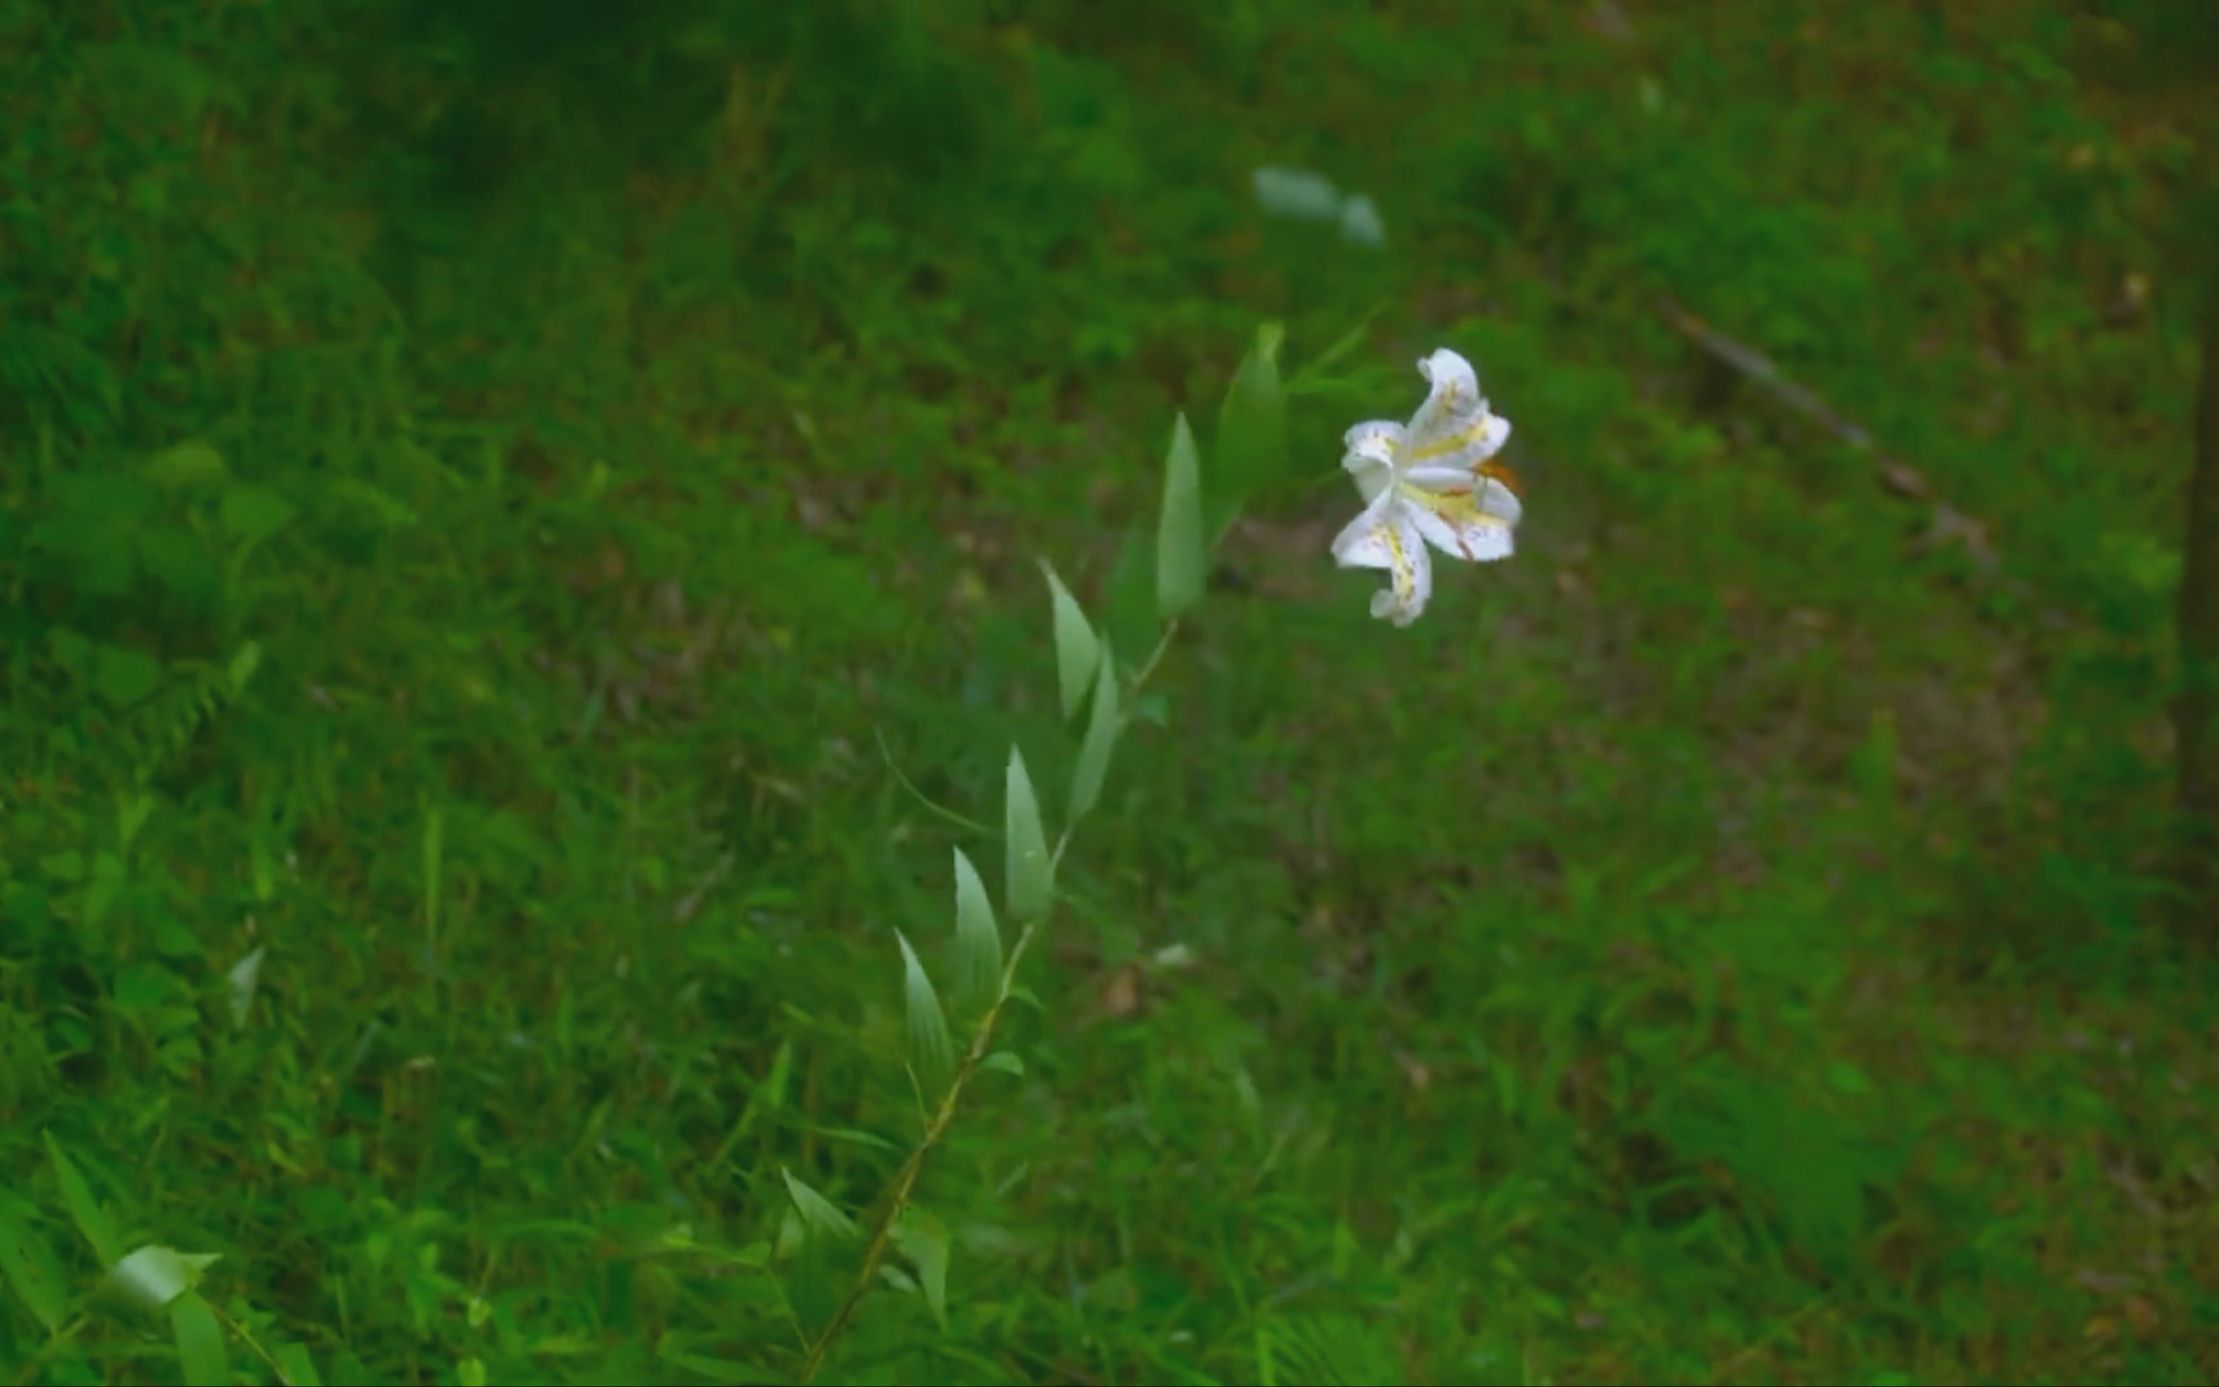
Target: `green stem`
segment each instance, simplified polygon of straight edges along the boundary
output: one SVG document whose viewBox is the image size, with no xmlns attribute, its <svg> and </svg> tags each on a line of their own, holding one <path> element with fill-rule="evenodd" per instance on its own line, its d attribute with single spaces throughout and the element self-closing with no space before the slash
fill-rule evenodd
<svg viewBox="0 0 2219 1387">
<path fill-rule="evenodd" d="M 1152 675 L 1167 652 L 1180 627 L 1180 618 L 1174 618 L 1167 623 L 1157 644 L 1134 678 L 1128 693 L 1128 698 L 1136 697 L 1148 679 Z"/>
<path fill-rule="evenodd" d="M 996 1000 L 979 1022 L 964 1057 L 917 1147 L 911 1152 L 894 1179 L 891 1196 L 866 1248 L 858 1276 L 827 1326 L 810 1346 L 800 1379 L 805 1384 L 813 1381 L 832 1342 L 844 1329 L 854 1309 L 870 1285 L 917 1183 L 925 1160 L 951 1124 L 963 1091 L 989 1051 L 1001 1015 L 1010 997 L 1017 968 L 1034 935 L 1035 925 L 1027 924 L 1021 932 L 1005 965 Z"/>
<path fill-rule="evenodd" d="M 17 1387 L 33 1382 L 45 1364 L 71 1342 L 91 1321 L 86 1317 L 81 1316 L 50 1332 L 48 1339 L 25 1365 L 22 1374 L 14 1380 Z"/>
<path fill-rule="evenodd" d="M 951 1124 L 964 1090 L 988 1052 L 1014 983 L 1016 970 L 1035 933 L 1038 921 L 1025 924 L 1004 966 L 995 1002 L 980 1020 L 964 1056 L 920 1140 L 894 1177 L 889 1200 L 867 1243 L 857 1277 L 823 1331 L 809 1345 L 799 1381 L 804 1384 L 813 1382 L 833 1341 L 843 1332 L 853 1312 L 870 1286 L 919 1179 L 925 1160 Z M 1132 680 L 1127 698 L 1136 697 L 1168 652 L 1181 623 L 1175 617 L 1166 624 L 1155 647 Z M 1067 823 L 1059 836 L 1051 857 L 1051 870 L 1060 864 L 1076 825 Z M 1238 519 L 1236 512 L 1218 537 L 1220 542 Z M 960 823 L 972 822 L 951 811 L 940 811 Z"/>
<path fill-rule="evenodd" d="M 271 1369 L 278 1382 L 289 1387 L 293 1380 L 289 1377 L 273 1355 L 258 1341 L 245 1325 L 227 1314 L 217 1305 L 203 1297 L 213 1315 L 223 1327 L 240 1340 Z"/>
</svg>

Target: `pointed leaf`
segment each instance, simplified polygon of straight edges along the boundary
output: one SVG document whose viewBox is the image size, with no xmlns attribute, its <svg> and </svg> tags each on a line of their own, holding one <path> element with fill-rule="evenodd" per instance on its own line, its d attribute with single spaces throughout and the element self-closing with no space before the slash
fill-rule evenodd
<svg viewBox="0 0 2219 1387">
<path fill-rule="evenodd" d="M 1051 566 L 1043 562 L 1042 569 L 1051 591 L 1054 637 L 1057 651 L 1059 688 L 1064 718 L 1068 719 L 1076 712 L 1099 662 L 1099 646 L 1094 632 L 1078 603 L 1069 592 Z"/>
<path fill-rule="evenodd" d="M 904 961 L 905 1036 L 907 1055 L 928 1095 L 936 1091 L 952 1068 L 953 1047 L 942 1008 L 927 973 L 904 935 L 898 929 L 896 933 Z"/>
<path fill-rule="evenodd" d="M 851 1217 L 782 1166 L 781 1172 L 797 1211 L 807 1229 L 844 1241 L 852 1241 L 860 1237 L 860 1231 Z"/>
<path fill-rule="evenodd" d="M 226 674 L 234 697 L 241 693 L 259 665 L 261 653 L 257 642 L 249 640 L 242 644 L 227 667 Z"/>
<path fill-rule="evenodd" d="M 1105 645 L 1102 654 L 1102 673 L 1095 686 L 1089 723 L 1083 739 L 1073 773 L 1071 788 L 1070 818 L 1075 821 L 1086 814 L 1098 800 L 1116 738 L 1122 726 L 1117 673 L 1111 651 Z"/>
<path fill-rule="evenodd" d="M 1221 405 L 1213 477 L 1217 480 L 1230 508 L 1278 478 L 1286 458 L 1285 399 L 1277 358 L 1285 335 L 1282 325 L 1268 322 L 1259 327 L 1255 344 L 1238 368 Z"/>
<path fill-rule="evenodd" d="M 231 1015 L 235 1026 L 244 1026 L 249 1016 L 258 980 L 259 971 L 267 946 L 258 946 L 233 966 L 226 974 L 228 997 Z"/>
<path fill-rule="evenodd" d="M 904 1213 L 894 1232 L 895 1243 L 916 1269 L 918 1285 L 929 1307 L 944 1331 L 947 1325 L 946 1304 L 946 1284 L 950 1253 L 950 1240 L 946 1226 L 938 1217 L 913 1204 Z"/>
<path fill-rule="evenodd" d="M 50 1332 L 60 1326 L 67 1309 L 68 1298 L 50 1245 L 31 1227 L 30 1210 L 5 1196 L 0 1196 L 0 1272 L 31 1314 Z"/>
<path fill-rule="evenodd" d="M 113 1264 L 121 1254 L 120 1240 L 108 1218 L 95 1199 L 88 1184 L 50 1133 L 45 1133 L 44 1139 L 64 1200 L 74 1222 L 103 1265 Z"/>
<path fill-rule="evenodd" d="M 313 1359 L 306 1347 L 298 1343 L 285 1343 L 275 1347 L 274 1356 L 285 1381 L 295 1387 L 321 1387 L 321 1380 L 314 1365 Z"/>
<path fill-rule="evenodd" d="M 171 1303 L 170 1314 L 186 1387 L 227 1387 L 230 1382 L 221 1327 L 207 1303 L 196 1294 L 186 1293 Z"/>
<path fill-rule="evenodd" d="M 134 1250 L 108 1269 L 108 1288 L 136 1310 L 158 1311 L 196 1287 L 206 1268 L 218 1259 L 216 1254 L 184 1254 L 166 1246 L 148 1245 Z"/>
<path fill-rule="evenodd" d="M 994 1052 L 984 1057 L 979 1063 L 978 1067 L 983 1070 L 992 1070 L 1006 1073 L 1014 1077 L 1022 1077 L 1024 1069 L 1021 1059 L 1014 1053 L 1005 1050 Z"/>
<path fill-rule="evenodd" d="M 1003 965 L 1001 942 L 986 889 L 974 865 L 959 847 L 953 850 L 955 879 L 957 996 L 961 1007 L 980 1011 L 998 996 Z"/>
<path fill-rule="evenodd" d="M 1362 345 L 1377 314 L 1374 310 L 1318 355 L 1307 362 L 1285 382 L 1285 393 L 1291 396 L 1318 393 L 1333 384 L 1326 375 L 1327 369 Z"/>
<path fill-rule="evenodd" d="M 1136 530 L 1127 532 L 1103 586 L 1100 635 L 1104 642 L 1129 651 L 1149 649 L 1159 635 L 1154 584 L 1153 538 Z"/>
<path fill-rule="evenodd" d="M 1166 620 L 1182 615 L 1203 593 L 1206 556 L 1202 519 L 1198 454 L 1192 432 L 1183 413 L 1178 416 L 1165 462 L 1164 485 L 1157 537 L 1157 597 L 1159 616 Z"/>
<path fill-rule="evenodd" d="M 1006 775 L 1006 906 L 1014 921 L 1027 924 L 1045 915 L 1052 892 L 1052 866 L 1047 849 L 1036 796 L 1019 749 L 1013 745 Z"/>
<path fill-rule="evenodd" d="M 1366 195 L 1358 195 L 1350 198 L 1344 203 L 1340 220 L 1340 230 L 1343 237 L 1350 242 L 1375 248 L 1383 246 L 1385 237 L 1383 220 L 1375 203 Z"/>
<path fill-rule="evenodd" d="M 1269 213 L 1309 221 L 1331 221 L 1339 215 L 1342 199 L 1339 191 L 1328 177 L 1308 169 L 1261 165 L 1251 171 L 1252 188 L 1259 204 Z"/>
</svg>

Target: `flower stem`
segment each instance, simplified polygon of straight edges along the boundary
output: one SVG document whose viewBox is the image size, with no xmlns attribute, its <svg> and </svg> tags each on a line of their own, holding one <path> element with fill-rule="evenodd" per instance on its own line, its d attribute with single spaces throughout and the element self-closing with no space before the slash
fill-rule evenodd
<svg viewBox="0 0 2219 1387">
<path fill-rule="evenodd" d="M 854 1310 L 871 1283 L 911 1197 L 926 1158 L 951 1124 L 963 1091 L 990 1050 L 999 1019 L 1011 995 L 1016 970 L 1034 935 L 1035 925 L 1027 924 L 1019 935 L 1004 968 L 996 1000 L 979 1021 L 963 1059 L 917 1145 L 894 1177 L 891 1195 L 866 1247 L 856 1280 L 828 1324 L 810 1345 L 799 1381 L 805 1384 L 813 1381 L 833 1340 L 843 1331 Z"/>
<path fill-rule="evenodd" d="M 1161 636 L 1153 651 L 1133 679 L 1128 696 L 1136 696 L 1148 679 L 1154 672 L 1175 638 L 1180 625 L 1180 618 L 1172 618 L 1165 626 Z"/>
<path fill-rule="evenodd" d="M 833 1341 L 842 1333 L 874 1277 L 912 1195 L 926 1159 L 951 1124 L 965 1088 L 988 1053 L 1002 1013 L 1013 989 L 1016 970 L 1033 938 L 1038 921 L 1025 924 L 1005 964 L 995 1002 L 980 1019 L 965 1054 L 919 1142 L 896 1172 L 887 1204 L 868 1241 L 856 1279 L 823 1331 L 809 1344 L 799 1382 L 812 1383 Z M 1180 618 L 1168 620 L 1153 651 L 1132 679 L 1127 698 L 1136 696 L 1158 667 L 1178 633 Z M 1060 865 L 1075 825 L 1066 823 L 1051 853 L 1051 870 Z M 952 811 L 939 810 L 959 823 L 972 823 Z M 1225 526 L 1229 531 L 1238 515 Z"/>
</svg>

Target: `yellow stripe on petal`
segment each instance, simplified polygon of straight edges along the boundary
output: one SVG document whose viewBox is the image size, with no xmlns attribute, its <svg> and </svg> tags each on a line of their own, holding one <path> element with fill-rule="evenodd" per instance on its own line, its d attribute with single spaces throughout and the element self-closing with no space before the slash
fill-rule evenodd
<svg viewBox="0 0 2219 1387">
<path fill-rule="evenodd" d="M 1507 526 L 1507 520 L 1482 510 L 1474 493 L 1468 489 L 1433 491 L 1414 486 L 1404 486 L 1401 491 L 1405 497 L 1459 527 L 1469 524 Z"/>
<path fill-rule="evenodd" d="M 1390 552 L 1390 569 L 1392 589 L 1398 606 L 1407 607 L 1415 593 L 1415 568 L 1397 527 L 1390 523 L 1384 527 L 1383 536 Z"/>
<path fill-rule="evenodd" d="M 1410 450 L 1403 458 L 1406 466 L 1451 455 L 1482 440 L 1488 431 L 1490 416 L 1483 412 L 1470 424 L 1454 433 Z"/>
<path fill-rule="evenodd" d="M 1400 491 L 1432 524 L 1420 526 L 1435 546 L 1471 562 L 1484 562 L 1507 557 L 1511 549 L 1510 535 L 1515 523 L 1511 517 L 1487 511 L 1472 488 L 1458 487 L 1436 491 L 1405 484 Z"/>
</svg>

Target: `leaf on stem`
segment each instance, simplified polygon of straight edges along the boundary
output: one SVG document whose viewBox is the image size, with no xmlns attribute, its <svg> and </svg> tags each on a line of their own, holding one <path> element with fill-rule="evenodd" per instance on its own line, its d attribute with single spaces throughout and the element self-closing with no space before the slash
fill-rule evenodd
<svg viewBox="0 0 2219 1387">
<path fill-rule="evenodd" d="M 1086 814 L 1098 800 L 1115 742 L 1122 726 L 1117 675 L 1112 654 L 1105 644 L 1102 653 L 1102 672 L 1095 686 L 1089 723 L 1083 739 L 1073 774 L 1071 789 L 1070 818 L 1074 821 Z"/>
<path fill-rule="evenodd" d="M 1012 746 L 1006 777 L 1006 906 L 1013 919 L 1024 924 L 1040 919 L 1046 912 L 1052 893 L 1053 866 L 1047 850 L 1037 799 L 1019 747 Z"/>
<path fill-rule="evenodd" d="M 804 1227 L 809 1230 L 822 1233 L 841 1241 L 854 1241 L 860 1237 L 860 1231 L 851 1217 L 782 1166 L 781 1173 Z"/>
<path fill-rule="evenodd" d="M 1054 637 L 1057 653 L 1058 681 L 1063 715 L 1068 720 L 1077 710 L 1100 659 L 1099 643 L 1082 609 L 1051 566 L 1043 561 L 1041 567 L 1051 592 Z"/>
<path fill-rule="evenodd" d="M 998 997 L 1003 963 L 1001 941 L 986 889 L 974 865 L 960 848 L 953 849 L 955 880 L 957 997 L 960 1006 L 970 1010 L 982 1010 Z"/>
<path fill-rule="evenodd" d="M 180 1359 L 183 1378 L 188 1387 L 227 1387 L 231 1380 L 227 1366 L 222 1329 L 209 1305 L 197 1294 L 188 1292 L 175 1299 L 170 1306 L 170 1316 Z"/>
<path fill-rule="evenodd" d="M 0 1270 L 22 1303 L 49 1333 L 59 1327 L 67 1310 L 68 1298 L 50 1245 L 31 1226 L 31 1210 L 0 1194 Z"/>
<path fill-rule="evenodd" d="M 121 1254 L 120 1241 L 112 1224 L 94 1197 L 88 1184 L 51 1133 L 44 1133 L 45 1144 L 66 1205 L 74 1222 L 103 1265 L 113 1264 Z"/>
<path fill-rule="evenodd" d="M 909 1059 L 926 1091 L 935 1093 L 952 1069 L 953 1047 L 942 1007 L 927 973 L 905 936 L 897 929 L 896 936 L 903 956 L 905 977 L 904 986 L 905 1040 Z"/>
<path fill-rule="evenodd" d="M 928 1305 L 944 1330 L 947 1324 L 946 1303 L 946 1286 L 951 1247 L 948 1231 L 942 1220 L 922 1208 L 913 1205 L 905 1210 L 893 1233 L 895 1243 L 916 1269 L 918 1285 Z"/>
<path fill-rule="evenodd" d="M 1237 504 L 1278 478 L 1286 456 L 1285 398 L 1277 359 L 1284 337 L 1283 325 L 1273 322 L 1260 325 L 1253 349 L 1245 356 L 1230 383 L 1220 409 L 1213 476 L 1221 481 L 1227 504 Z"/>
<path fill-rule="evenodd" d="M 1157 599 L 1159 616 L 1166 621 L 1183 614 L 1203 593 L 1206 557 L 1200 490 L 1199 457 L 1191 429 L 1183 413 L 1177 418 L 1165 462 L 1162 504 L 1159 517 L 1157 551 Z"/>
</svg>

